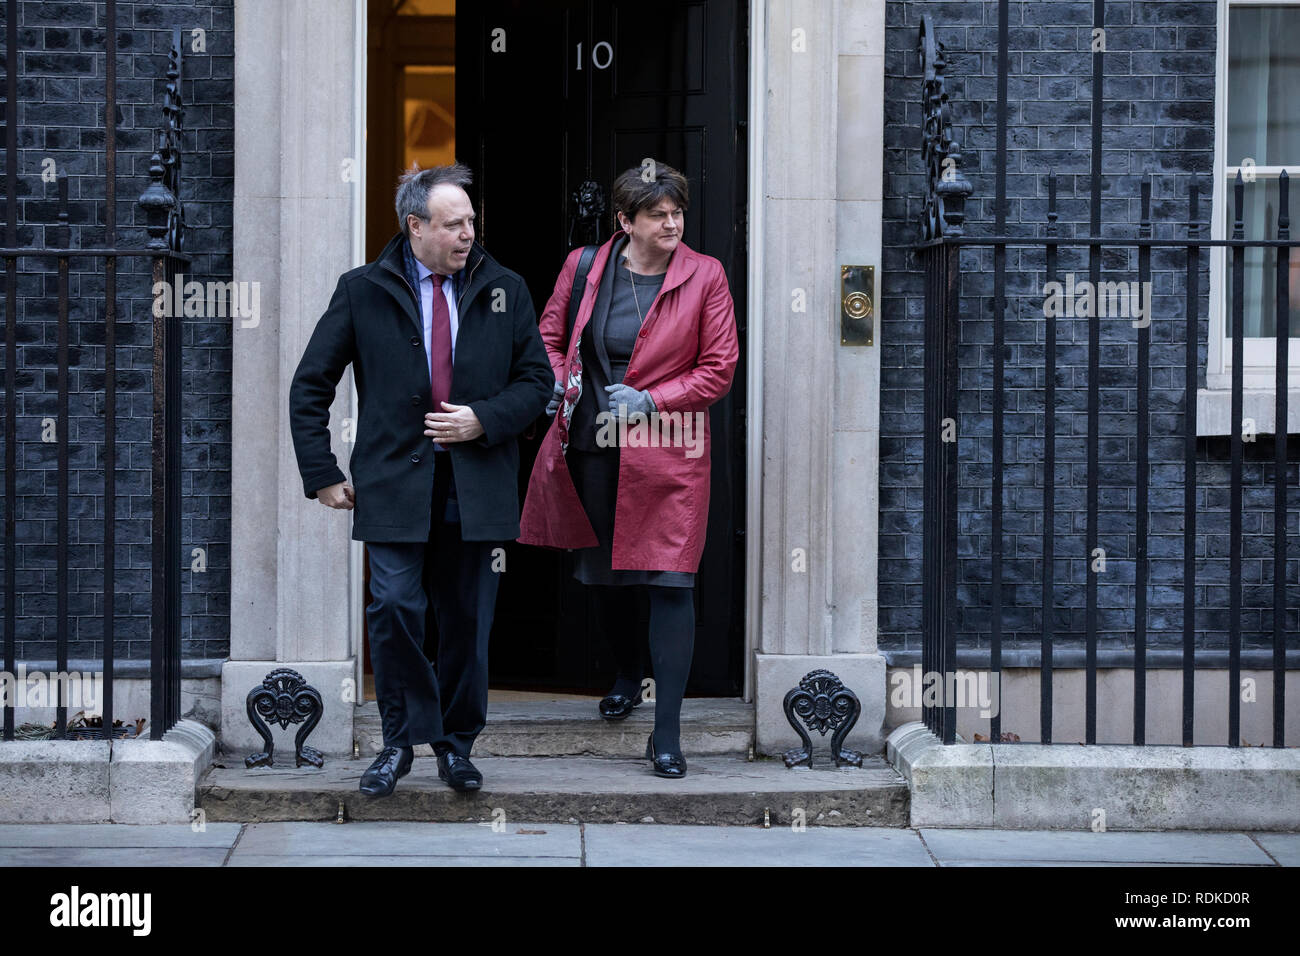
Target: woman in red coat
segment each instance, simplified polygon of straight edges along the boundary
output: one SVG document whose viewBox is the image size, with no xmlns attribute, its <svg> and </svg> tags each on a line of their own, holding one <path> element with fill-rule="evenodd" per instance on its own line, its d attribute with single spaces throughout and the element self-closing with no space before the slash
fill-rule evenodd
<svg viewBox="0 0 1300 956">
<path fill-rule="evenodd" d="M 655 685 L 655 725 L 645 752 L 659 776 L 681 777 L 687 768 L 680 750 L 680 709 L 690 668 L 694 634 L 694 579 L 705 543 L 710 485 L 709 407 L 729 391 L 739 353 L 733 303 L 722 264 L 688 248 L 681 239 L 688 198 L 686 180 L 677 170 L 651 162 L 620 174 L 611 193 L 621 229 L 599 248 L 588 274 L 571 336 L 568 331 L 568 306 L 581 248 L 568 255 L 540 321 L 541 333 L 557 380 L 551 409 L 559 409 L 535 461 L 522 514 L 520 543 L 576 550 L 575 577 L 595 590 L 612 622 L 631 600 L 645 595 L 650 608 L 650 645 Z M 626 627 L 612 634 L 619 678 L 599 709 L 607 719 L 624 719 L 641 700 L 642 662 Z"/>
</svg>

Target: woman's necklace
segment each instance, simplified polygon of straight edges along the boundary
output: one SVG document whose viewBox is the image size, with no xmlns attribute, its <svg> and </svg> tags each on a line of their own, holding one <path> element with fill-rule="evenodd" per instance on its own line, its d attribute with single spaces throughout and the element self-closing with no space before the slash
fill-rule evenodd
<svg viewBox="0 0 1300 956">
<path fill-rule="evenodd" d="M 639 306 L 639 297 L 637 296 L 631 257 L 629 252 L 625 252 L 622 257 L 624 266 L 627 270 L 634 298 L 634 304 L 636 308 L 640 325 L 644 323 L 644 316 Z"/>
<path fill-rule="evenodd" d="M 632 287 L 632 291 L 634 299 L 634 303 L 638 315 L 639 325 L 644 325 L 644 318 L 639 306 L 639 300 L 636 291 L 634 276 L 631 268 L 627 268 L 630 283 Z M 626 262 L 630 264 L 630 257 L 628 257 Z"/>
</svg>

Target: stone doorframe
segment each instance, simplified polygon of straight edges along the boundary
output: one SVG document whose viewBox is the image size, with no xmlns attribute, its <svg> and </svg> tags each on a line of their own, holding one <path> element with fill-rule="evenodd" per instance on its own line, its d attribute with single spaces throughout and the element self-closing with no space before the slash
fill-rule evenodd
<svg viewBox="0 0 1300 956">
<path fill-rule="evenodd" d="M 222 673 L 222 744 L 227 753 L 261 750 L 244 710 L 244 697 L 274 667 L 292 667 L 322 693 L 325 715 L 309 741 L 327 754 L 352 752 L 354 708 L 339 705 L 358 697 L 354 586 L 360 567 L 348 516 L 305 499 L 289 430 L 288 393 L 290 381 L 317 319 L 324 311 L 340 274 L 363 260 L 358 228 L 362 195 L 365 4 L 362 0 L 284 0 L 270 5 L 253 0 L 235 0 L 235 122 L 234 276 L 261 284 L 263 313 L 256 327 L 234 329 L 232 365 L 232 554 L 231 651 Z M 355 415 L 356 402 L 349 368 L 330 414 L 334 453 L 344 463 L 350 454 L 341 436 L 345 419 Z M 296 728 L 276 733 L 277 750 Z"/>
<path fill-rule="evenodd" d="M 775 753 L 797 743 L 781 712 L 783 695 L 808 671 L 826 666 L 859 694 L 865 712 L 847 745 L 878 750 L 885 703 L 885 663 L 876 646 L 876 550 L 878 512 L 879 326 L 873 348 L 839 346 L 839 264 L 880 264 L 885 0 L 750 0 L 749 118 L 748 394 L 745 698 L 756 702 L 758 752 Z M 363 545 L 351 540 L 349 519 L 304 498 L 287 422 L 288 383 L 339 273 L 363 261 L 365 0 L 285 0 L 273 6 L 236 0 L 234 278 L 261 282 L 264 313 L 256 327 L 234 329 L 232 425 L 232 562 L 231 655 L 222 674 L 222 741 L 228 753 L 257 746 L 244 712 L 244 696 L 274 666 L 293 666 L 320 690 L 328 705 L 311 742 L 327 753 L 351 752 L 353 709 L 336 705 L 360 695 Z M 350 369 L 330 415 L 335 455 L 347 461 L 342 426 L 357 406 Z M 791 378 L 799 381 L 803 404 L 789 401 Z M 801 289 L 806 311 L 794 311 L 796 290 Z M 807 150 L 806 143 L 834 144 L 834 148 Z"/>
<path fill-rule="evenodd" d="M 885 0 L 751 0 L 750 212 L 750 444 L 747 631 L 753 652 L 752 688 L 757 714 L 756 749 L 770 755 L 797 743 L 781 708 L 785 694 L 811 669 L 829 668 L 858 694 L 864 709 L 848 746 L 873 752 L 882 746 L 886 666 L 877 644 L 877 557 L 879 498 L 880 329 L 877 310 L 872 347 L 840 345 L 840 265 L 873 265 L 880 304 Z"/>
</svg>

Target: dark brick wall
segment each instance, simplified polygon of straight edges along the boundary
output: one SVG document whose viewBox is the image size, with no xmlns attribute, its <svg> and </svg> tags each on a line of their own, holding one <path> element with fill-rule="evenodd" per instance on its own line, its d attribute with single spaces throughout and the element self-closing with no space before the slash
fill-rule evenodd
<svg viewBox="0 0 1300 956">
<path fill-rule="evenodd" d="M 920 154 L 921 74 L 916 48 L 919 19 L 929 13 L 949 54 L 947 74 L 962 168 L 975 189 L 966 209 L 969 234 L 993 233 L 996 117 L 997 3 L 905 1 L 887 5 L 880 478 L 880 640 L 885 649 L 919 648 L 925 584 L 922 579 L 923 276 L 911 248 L 926 186 Z M 1152 176 L 1154 235 L 1184 237 L 1189 182 L 1201 184 L 1201 222 L 1209 224 L 1213 142 L 1216 6 L 1214 0 L 1107 2 L 1101 214 L 1104 235 L 1136 236 L 1141 179 Z M 1034 236 L 1045 219 L 1048 170 L 1057 171 L 1061 235 L 1087 235 L 1090 215 L 1091 0 L 1038 0 L 1010 5 L 1007 196 L 1009 233 Z M 1008 252 L 1005 369 L 1004 646 L 1037 647 L 1041 626 L 1044 345 L 1042 251 Z M 1149 646 L 1181 646 L 1185 260 L 1181 250 L 1156 250 L 1152 256 L 1150 557 Z M 963 254 L 960 346 L 959 631 L 962 646 L 987 647 L 990 613 L 993 255 L 986 249 Z M 1099 541 L 1108 558 L 1098 586 L 1099 634 L 1110 647 L 1132 647 L 1134 615 L 1137 332 L 1126 318 L 1101 318 Z M 1088 320 L 1058 319 L 1055 553 L 1057 643 L 1077 646 L 1085 634 Z M 1225 647 L 1228 624 L 1228 438 L 1199 441 L 1196 624 L 1201 647 Z M 1272 435 L 1246 445 L 1242 631 L 1247 647 L 1272 640 Z M 1300 549 L 1297 545 L 1299 443 L 1292 439 L 1289 460 L 1288 631 L 1300 628 Z M 1102 281 L 1137 280 L 1137 251 L 1111 249 L 1103 256 Z M 1202 255 L 1200 380 L 1204 384 L 1209 255 Z M 1086 250 L 1061 251 L 1059 271 L 1088 279 Z"/>
<path fill-rule="evenodd" d="M 930 12 L 950 53 L 949 84 L 965 173 L 976 188 L 967 212 L 973 233 L 992 230 L 997 3 L 900 0 L 887 4 L 882 352 L 880 599 L 881 645 L 918 648 L 921 603 L 922 275 L 909 251 L 925 187 L 919 153 L 920 83 L 915 47 L 920 15 Z M 1107 5 L 1103 221 L 1107 234 L 1133 234 L 1140 176 L 1153 175 L 1156 235 L 1182 236 L 1188 182 L 1198 176 L 1207 222 L 1213 140 L 1214 0 L 1111 0 Z M 158 126 L 171 27 L 186 31 L 184 199 L 195 278 L 229 280 L 233 181 L 233 0 L 187 3 L 118 3 L 118 242 L 143 244 L 135 200 L 146 184 L 152 130 Z M 82 247 L 103 243 L 103 3 L 19 3 L 19 243 L 42 244 L 56 215 L 56 187 L 39 176 L 46 156 L 69 176 L 71 243 Z M 1087 232 L 1091 3 L 1086 0 L 1039 0 L 1011 5 L 1008 228 L 1031 234 L 1044 217 L 1047 169 L 1058 171 L 1062 234 Z M 230 318 L 184 320 L 183 555 L 205 547 L 209 570 L 184 576 L 183 635 L 186 657 L 226 657 L 229 613 Z M 56 286 L 49 263 L 27 259 L 18 280 L 18 631 L 25 659 L 54 655 L 55 445 L 41 442 L 41 420 L 55 413 Z M 1008 262 L 1004 638 L 1036 644 L 1040 622 L 1042 370 L 1041 254 L 1011 252 Z M 91 260 L 73 260 L 70 336 L 71 656 L 100 655 L 102 566 L 103 277 Z M 118 289 L 118 656 L 141 658 L 148 654 L 150 316 L 148 277 L 124 259 Z M 1181 641 L 1182 254 L 1172 250 L 1152 256 L 1156 296 L 1152 340 L 1151 641 L 1158 645 Z M 988 624 L 991 273 L 988 254 L 968 252 L 963 286 L 960 556 L 963 636 L 982 645 Z M 1127 645 L 1132 630 L 1135 333 L 1126 320 L 1103 320 L 1101 544 L 1109 565 L 1098 592 L 1103 639 Z M 1087 322 L 1058 321 L 1057 632 L 1062 641 L 1083 636 Z M 1201 440 L 1197 626 L 1205 646 L 1222 646 L 1227 629 L 1227 440 Z M 1271 626 L 1271 438 L 1264 436 L 1247 450 L 1244 563 L 1246 643 L 1264 641 Z M 1300 579 L 1296 447 L 1290 470 L 1291 582 Z M 1102 278 L 1135 279 L 1136 258 L 1116 249 L 1107 253 Z M 1063 252 L 1060 269 L 1086 278 L 1086 256 Z M 188 50 L 189 29 L 206 30 L 206 53 Z M 1299 584 L 1288 591 L 1288 608 L 1300 608 Z M 1207 301 L 1202 298 L 1202 368 Z"/>
<path fill-rule="evenodd" d="M 136 201 L 148 183 L 149 158 L 159 129 L 172 27 L 181 27 L 184 51 L 183 203 L 189 228 L 185 247 L 195 258 L 187 273 L 203 282 L 231 279 L 233 172 L 233 1 L 169 2 L 117 3 L 117 244 L 138 249 L 147 239 Z M 87 249 L 114 241 L 105 235 L 104 3 L 25 2 L 18 4 L 18 245 L 54 243 L 58 186 L 41 178 L 47 157 L 69 180 L 70 245 Z M 183 442 L 182 479 L 183 653 L 186 658 L 228 657 L 230 592 L 230 383 L 232 319 L 185 318 L 183 322 Z M 42 441 L 42 419 L 55 417 L 57 405 L 57 278 L 53 261 L 19 260 L 17 327 L 17 630 L 20 660 L 53 659 L 56 633 L 55 576 L 57 445 Z M 102 654 L 103 571 L 104 260 L 71 259 L 69 327 L 69 656 L 99 658 Z M 121 659 L 149 657 L 151 306 L 148 260 L 119 260 L 116 333 L 117 347 L 116 655 Z M 193 548 L 206 549 L 207 572 L 189 571 Z M 205 30 L 206 52 L 192 50 L 194 28 Z M 0 45 L 3 41 L 7 3 L 0 3 Z M 0 148 L 0 183 L 8 171 Z M 6 48 L 4 70 L 15 64 Z"/>
</svg>

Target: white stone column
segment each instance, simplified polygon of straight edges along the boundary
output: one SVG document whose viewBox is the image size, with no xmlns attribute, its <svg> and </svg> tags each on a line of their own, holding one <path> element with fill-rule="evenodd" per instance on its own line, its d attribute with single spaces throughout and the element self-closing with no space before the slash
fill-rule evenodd
<svg viewBox="0 0 1300 956">
<path fill-rule="evenodd" d="M 355 669 L 349 622 L 350 516 L 305 498 L 289 431 L 288 389 L 298 362 L 340 274 L 353 266 L 353 190 L 361 187 L 343 177 L 345 159 L 360 165 L 354 151 L 356 84 L 365 81 L 355 70 L 356 22 L 354 0 L 236 0 L 234 280 L 259 283 L 261 313 L 255 326 L 234 328 L 232 378 L 232 553 L 231 654 L 222 674 L 222 745 L 228 753 L 255 752 L 261 744 L 245 716 L 245 696 L 272 668 L 292 667 L 323 695 L 325 715 L 308 742 L 326 753 L 351 753 L 353 706 L 347 699 Z M 351 414 L 351 370 L 341 381 L 330 419 L 335 453 L 346 473 L 350 449 L 341 440 L 341 421 Z M 290 754 L 295 724 L 274 736 L 281 763 Z"/>
<path fill-rule="evenodd" d="M 878 751 L 885 708 L 885 663 L 877 648 L 876 582 L 878 498 L 879 321 L 872 347 L 840 346 L 840 264 L 876 266 L 878 304 L 882 201 L 884 0 L 770 0 L 766 5 L 766 75 L 752 95 L 763 95 L 766 105 L 762 166 L 764 179 L 763 280 L 763 442 L 749 453 L 763 455 L 761 627 L 756 663 L 757 750 L 770 755 L 798 744 L 781 708 L 785 694 L 810 670 L 833 670 L 860 698 L 864 711 L 846 746 Z"/>
<path fill-rule="evenodd" d="M 875 655 L 877 648 L 878 463 L 880 388 L 880 316 L 873 315 L 873 346 L 836 349 L 835 404 L 835 497 L 834 652 Z M 885 5 L 883 0 L 842 0 L 837 67 L 839 78 L 836 112 L 838 119 L 836 232 L 839 264 L 875 266 L 875 301 L 879 305 L 883 202 L 883 102 Z"/>
</svg>

